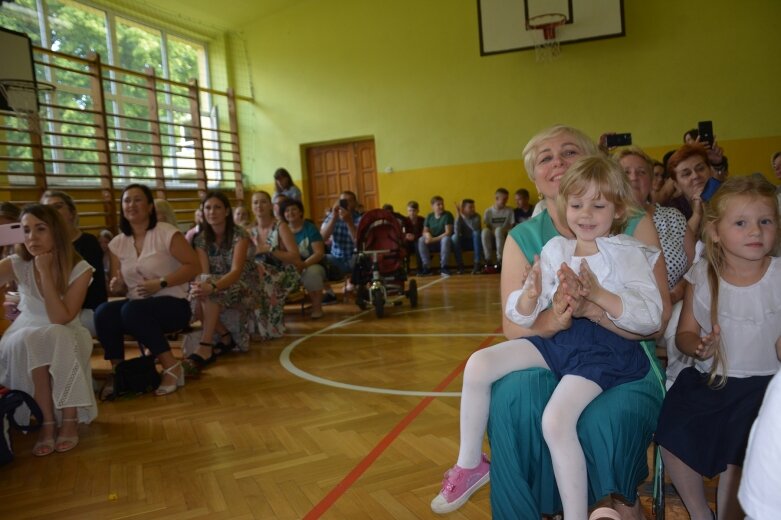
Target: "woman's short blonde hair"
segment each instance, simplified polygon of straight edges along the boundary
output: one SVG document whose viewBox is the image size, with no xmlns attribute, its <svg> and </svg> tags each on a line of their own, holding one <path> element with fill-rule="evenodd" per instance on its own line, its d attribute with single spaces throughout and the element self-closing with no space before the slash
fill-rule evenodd
<svg viewBox="0 0 781 520">
<path fill-rule="evenodd" d="M 614 221 L 610 231 L 611 235 L 623 233 L 630 218 L 643 212 L 635 203 L 632 190 L 627 177 L 618 163 L 614 160 L 601 154 L 587 156 L 579 159 L 571 165 L 561 180 L 559 187 L 559 195 L 556 200 L 556 208 L 562 222 L 566 222 L 566 210 L 569 197 L 585 194 L 592 186 L 596 186 L 598 193 L 606 200 L 614 204 L 617 217 Z"/>
<path fill-rule="evenodd" d="M 158 221 L 163 221 L 174 226 L 178 226 L 178 222 L 174 211 L 172 207 L 168 201 L 164 199 L 155 199 L 154 202 L 158 217 Z"/>
<path fill-rule="evenodd" d="M 636 146 L 631 146 L 622 148 L 614 153 L 613 156 L 618 163 L 624 158 L 628 156 L 634 156 L 638 157 L 646 162 L 648 167 L 648 173 L 651 174 L 656 161 L 655 161 L 640 148 Z"/>
<path fill-rule="evenodd" d="M 535 172 L 534 172 L 539 146 L 545 141 L 563 134 L 569 134 L 572 138 L 574 143 L 580 148 L 584 155 L 597 155 L 598 149 L 594 141 L 581 131 L 573 127 L 558 124 L 543 130 L 537 134 L 528 142 L 523 151 L 524 165 L 530 180 L 535 181 Z"/>
</svg>

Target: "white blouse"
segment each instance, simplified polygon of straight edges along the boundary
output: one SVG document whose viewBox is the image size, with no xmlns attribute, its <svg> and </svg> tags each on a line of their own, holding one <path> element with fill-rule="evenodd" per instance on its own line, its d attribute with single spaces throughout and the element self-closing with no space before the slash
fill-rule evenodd
<svg viewBox="0 0 781 520">
<path fill-rule="evenodd" d="M 122 276 L 128 288 L 128 299 L 140 299 L 137 290 L 139 284 L 146 280 L 157 279 L 167 276 L 180 268 L 181 264 L 171 253 L 171 243 L 175 234 L 181 232 L 174 226 L 164 222 L 158 222 L 154 228 L 147 230 L 144 239 L 143 248 L 139 256 L 134 245 L 134 238 L 121 233 L 113 238 L 109 244 L 110 251 L 118 257 Z M 171 285 L 157 292 L 152 296 L 171 296 L 179 298 L 185 298 L 188 291 L 188 284 L 184 283 L 176 286 Z"/>
<path fill-rule="evenodd" d="M 719 278 L 719 306 L 717 319 L 721 329 L 720 336 L 725 357 L 726 373 L 727 377 L 744 377 L 775 374 L 781 366 L 774 347 L 781 336 L 781 258 L 771 257 L 771 262 L 766 272 L 758 282 L 744 287 L 733 285 Z M 703 258 L 691 268 L 684 278 L 693 285 L 694 296 L 693 307 L 694 316 L 701 329 L 701 335 L 709 334 L 712 329 L 710 313 L 711 295 L 707 275 L 708 262 Z M 708 373 L 714 361 L 710 358 L 706 360 L 696 360 L 695 365 L 702 372 Z M 724 376 L 723 365 L 717 373 Z"/>
<path fill-rule="evenodd" d="M 617 235 L 610 237 L 600 237 L 596 239 L 598 253 L 587 257 L 573 256 L 577 241 L 558 236 L 551 239 L 543 248 L 540 255 L 542 288 L 536 307 L 528 317 L 517 311 L 517 304 L 523 293 L 530 285 L 532 276 L 528 277 L 524 287 L 511 293 L 505 307 L 506 317 L 516 324 L 528 328 L 532 326 L 540 312 L 548 307 L 559 285 L 558 272 L 562 263 L 569 265 L 575 272 L 579 273 L 581 261 L 585 259 L 589 267 L 603 287 L 619 296 L 622 301 L 623 313 L 616 317 L 606 314 L 619 328 L 641 335 L 648 335 L 658 331 L 661 325 L 662 299 L 653 272 L 653 267 L 660 256 L 660 251 L 656 248 L 648 246 L 628 235 Z"/>
</svg>

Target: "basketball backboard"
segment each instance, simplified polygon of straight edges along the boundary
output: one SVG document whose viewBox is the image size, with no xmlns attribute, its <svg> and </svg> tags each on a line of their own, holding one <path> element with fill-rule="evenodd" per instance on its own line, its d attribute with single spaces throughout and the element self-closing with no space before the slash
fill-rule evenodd
<svg viewBox="0 0 781 520">
<path fill-rule="evenodd" d="M 487 55 L 535 49 L 535 29 L 527 29 L 528 20 L 537 16 L 550 13 L 561 13 L 567 17 L 566 23 L 556 29 L 556 38 L 563 44 L 599 39 L 624 36 L 624 23 L 623 0 L 478 0 L 478 9 L 481 51 L 481 55 Z"/>
<path fill-rule="evenodd" d="M 10 30 L 0 27 L 0 63 L 0 80 L 19 81 L 31 82 L 34 87 L 36 83 L 33 63 L 32 42 L 26 34 Z M 0 110 L 11 111 L 12 109 L 2 91 L 0 91 Z"/>
</svg>

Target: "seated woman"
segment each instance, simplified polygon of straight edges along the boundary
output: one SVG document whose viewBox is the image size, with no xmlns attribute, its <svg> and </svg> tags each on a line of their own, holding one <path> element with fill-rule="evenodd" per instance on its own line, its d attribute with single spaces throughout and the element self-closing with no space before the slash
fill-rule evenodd
<svg viewBox="0 0 781 520">
<path fill-rule="evenodd" d="M 511 373 L 493 384 L 488 429 L 492 453 L 490 473 L 492 512 L 496 518 L 539 518 L 543 514 L 555 514 L 561 510 L 561 501 L 554 481 L 550 453 L 541 433 L 541 415 L 558 382 L 550 372 L 539 369 L 528 369 Z M 578 435 L 586 457 L 589 482 L 589 504 L 612 495 L 622 518 L 643 518 L 637 493 L 638 486 L 648 475 L 646 451 L 655 427 L 663 396 L 663 378 L 657 362 L 653 360 L 647 374 L 640 380 L 622 384 L 600 394 L 584 411 L 578 423 Z M 555 126 L 536 134 L 524 149 L 525 169 L 549 204 L 541 214 L 513 228 L 505 245 L 504 266 L 501 276 L 501 292 L 503 309 L 510 293 L 522 287 L 527 272 L 544 245 L 555 236 L 573 237 L 572 233 L 551 208 L 555 208 L 560 179 L 573 162 L 584 155 L 598 153 L 595 144 L 579 130 L 565 126 Z M 553 313 L 555 308 L 572 308 L 575 318 L 601 322 L 617 334 L 630 339 L 637 339 L 603 318 L 603 313 L 584 301 L 577 290 L 576 275 L 570 268 L 561 268 L 562 282 L 554 298 L 554 307 L 543 311 L 529 330 L 502 319 L 505 337 L 552 336 L 564 327 Z M 646 215 L 631 219 L 625 232 L 648 245 L 660 247 L 656 231 L 650 218 Z M 669 316 L 669 299 L 664 262 L 656 262 L 654 275 L 662 296 L 663 308 L 662 321 L 663 327 Z M 645 344 L 648 356 L 653 357 L 653 349 Z"/>
<path fill-rule="evenodd" d="M 683 276 L 691 265 L 694 254 L 696 238 L 687 226 L 686 219 L 679 210 L 651 202 L 651 193 L 653 160 L 638 147 L 628 147 L 620 150 L 615 155 L 628 178 L 632 187 L 636 203 L 641 206 L 652 220 L 657 231 L 665 259 L 667 270 L 667 280 L 672 304 L 682 300 L 685 282 Z"/>
<path fill-rule="evenodd" d="M 49 190 L 42 195 L 40 200 L 42 204 L 49 205 L 58 211 L 66 224 L 68 234 L 77 253 L 94 268 L 92 283 L 89 286 L 80 316 L 81 322 L 90 332 L 92 336 L 96 335 L 94 323 L 94 311 L 101 304 L 106 302 L 108 298 L 103 258 L 104 254 L 98 239 L 92 234 L 82 232 L 78 226 L 78 213 L 73 199 L 66 192 Z"/>
<path fill-rule="evenodd" d="M 13 280 L 17 282 L 21 297 L 21 314 L 4 334 L 0 343 L 0 384 L 31 393 L 43 412 L 43 424 L 32 453 L 37 456 L 50 455 L 53 451 L 64 452 L 73 449 L 78 443 L 78 422 L 89 423 L 97 416 L 97 408 L 91 384 L 90 356 L 92 351 L 92 339 L 78 318 L 93 272 L 89 264 L 80 258 L 73 247 L 65 222 L 56 210 L 48 206 L 37 204 L 26 207 L 21 215 L 26 241 L 19 249 L 20 254 L 0 260 L 0 285 Z"/>
<path fill-rule="evenodd" d="M 322 304 L 324 287 L 327 281 L 326 270 L 320 263 L 325 256 L 325 245 L 317 227 L 310 221 L 304 219 L 304 206 L 299 200 L 288 200 L 283 207 L 283 214 L 288 225 L 295 238 L 298 248 L 300 259 L 297 265 L 301 275 L 301 281 L 310 298 L 312 304 L 311 319 L 317 319 L 323 317 Z"/>
<path fill-rule="evenodd" d="M 188 284 L 200 271 L 198 257 L 178 229 L 168 223 L 158 223 L 151 190 L 144 185 L 130 184 L 122 191 L 119 233 L 109 244 L 111 256 L 111 275 L 110 288 L 113 293 L 127 292 L 127 299 L 107 302 L 99 306 L 95 313 L 97 336 L 104 349 L 104 357 L 115 366 L 124 359 L 124 335 L 131 335 L 157 358 L 164 369 L 161 382 L 155 394 L 161 396 L 171 393 L 184 384 L 184 372 L 180 362 L 175 359 L 165 335 L 182 329 L 189 324 L 191 309 L 187 298 Z M 110 380 L 104 389 L 105 393 L 114 390 Z"/>
<path fill-rule="evenodd" d="M 190 293 L 203 326 L 201 340 L 198 349 L 188 357 L 188 366 L 193 369 L 201 369 L 216 360 L 216 354 L 233 350 L 237 345 L 230 333 L 220 320 L 220 315 L 225 308 L 253 309 L 259 297 L 260 280 L 257 269 L 253 262 L 254 248 L 246 231 L 234 223 L 229 200 L 222 192 L 208 192 L 203 201 L 204 217 L 203 232 L 196 236 L 194 244 L 203 274 L 192 284 Z M 239 344 L 246 347 L 249 342 L 249 332 L 241 332 L 244 337 L 236 338 Z M 220 341 L 213 343 L 215 332 L 220 335 Z"/>
<path fill-rule="evenodd" d="M 650 174 L 653 162 L 642 150 L 636 147 L 628 147 L 617 152 L 616 156 L 628 177 L 632 186 L 636 202 L 641 206 L 652 219 L 658 234 L 667 267 L 667 281 L 671 299 L 672 309 L 671 316 L 663 336 L 659 341 L 660 346 L 665 346 L 667 351 L 667 363 L 666 372 L 668 389 L 682 369 L 691 364 L 692 360 L 680 352 L 675 345 L 675 335 L 682 304 L 682 300 L 687 282 L 682 278 L 691 266 L 695 255 L 696 236 L 687 225 L 686 219 L 678 209 L 651 203 L 651 183 Z"/>
<path fill-rule="evenodd" d="M 250 236 L 255 246 L 255 259 L 261 278 L 261 292 L 260 306 L 256 313 L 256 332 L 261 340 L 271 339 L 280 337 L 285 333 L 284 320 L 284 308 L 285 300 L 290 291 L 298 287 L 301 279 L 295 267 L 300 258 L 294 237 L 287 224 L 274 218 L 271 196 L 266 191 L 259 191 L 252 195 L 252 208 L 256 218 L 256 223 L 250 230 Z"/>
</svg>

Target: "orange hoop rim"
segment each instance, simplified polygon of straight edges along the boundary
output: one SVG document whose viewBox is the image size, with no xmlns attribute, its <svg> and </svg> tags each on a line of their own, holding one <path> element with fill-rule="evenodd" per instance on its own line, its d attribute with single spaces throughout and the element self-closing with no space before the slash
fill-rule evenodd
<svg viewBox="0 0 781 520">
<path fill-rule="evenodd" d="M 567 23 L 567 16 L 561 13 L 545 13 L 529 18 L 526 23 L 526 30 L 542 30 L 544 39 L 549 40 L 555 39 L 556 28 Z"/>
</svg>

